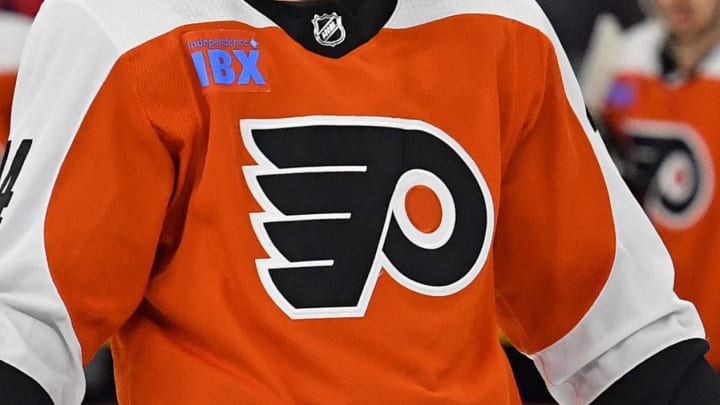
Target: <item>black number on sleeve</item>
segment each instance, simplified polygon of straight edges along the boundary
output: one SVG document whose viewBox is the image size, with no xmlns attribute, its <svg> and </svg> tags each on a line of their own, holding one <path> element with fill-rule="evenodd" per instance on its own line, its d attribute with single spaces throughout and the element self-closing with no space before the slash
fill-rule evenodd
<svg viewBox="0 0 720 405">
<path fill-rule="evenodd" d="M 2 212 L 8 207 L 13 195 L 12 189 L 18 177 L 28 155 L 33 140 L 26 139 L 21 141 L 20 145 L 13 159 L 8 172 L 2 179 L 0 186 L 0 224 L 2 221 Z M 4 154 L 0 168 L 0 175 L 5 172 L 5 166 L 10 154 L 12 143 L 8 141 L 5 154 Z"/>
</svg>

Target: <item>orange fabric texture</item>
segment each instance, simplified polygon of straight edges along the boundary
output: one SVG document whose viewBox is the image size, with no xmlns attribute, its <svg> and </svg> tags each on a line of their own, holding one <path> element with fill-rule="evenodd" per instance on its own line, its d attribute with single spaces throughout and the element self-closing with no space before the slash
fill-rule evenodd
<svg viewBox="0 0 720 405">
<path fill-rule="evenodd" d="M 520 349 L 532 353 L 556 342 L 577 324 L 597 297 L 611 269 L 614 249 L 613 222 L 602 176 L 585 135 L 566 99 L 552 46 L 542 33 L 505 18 L 463 15 L 404 30 L 387 30 L 339 61 L 306 52 L 277 28 L 256 29 L 233 21 L 181 27 L 130 51 L 117 63 L 91 107 L 63 165 L 50 202 L 46 226 L 46 244 L 50 270 L 71 317 L 86 359 L 111 335 L 121 404 L 222 404 L 355 403 L 520 404 L 509 368 L 497 338 L 497 322 Z M 239 123 L 241 119 L 280 118 L 311 115 L 396 117 L 426 121 L 451 135 L 473 159 L 487 182 L 495 206 L 496 240 L 481 274 L 464 290 L 440 298 L 417 293 L 403 287 L 384 272 L 378 278 L 365 317 L 293 321 L 276 306 L 259 280 L 255 261 L 268 257 L 253 228 L 250 214 L 263 211 L 247 183 L 242 168 L 257 164 L 243 144 Z M 219 29 L 247 31 L 262 45 L 259 69 L 272 90 L 210 87 L 203 90 L 183 39 L 186 33 Z M 429 40 L 450 32 L 455 36 L 449 41 Z M 397 57 L 409 49 L 419 49 L 411 58 Z"/>
<path fill-rule="evenodd" d="M 415 186 L 409 190 L 405 202 L 405 206 L 410 220 L 415 227 L 425 233 L 431 233 L 437 230 L 442 222 L 442 208 L 441 203 L 435 191 L 425 186 Z"/>
<path fill-rule="evenodd" d="M 13 94 L 15 86 L 16 73 L 6 73 L 0 74 L 0 151 L 3 151 L 8 138 L 10 126 L 10 118 Z"/>
</svg>

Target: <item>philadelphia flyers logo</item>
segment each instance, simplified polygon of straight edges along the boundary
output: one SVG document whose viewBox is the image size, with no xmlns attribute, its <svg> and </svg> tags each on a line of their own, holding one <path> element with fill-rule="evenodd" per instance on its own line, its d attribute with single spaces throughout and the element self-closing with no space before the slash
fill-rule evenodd
<svg viewBox="0 0 720 405">
<path fill-rule="evenodd" d="M 477 277 L 487 259 L 493 230 L 493 206 L 489 189 L 477 166 L 460 144 L 440 129 L 420 121 L 375 117 L 309 116 L 283 119 L 241 120 L 240 125 L 243 142 L 257 164 L 243 168 L 251 192 L 264 211 L 251 214 L 252 226 L 269 257 L 255 261 L 261 282 L 274 302 L 292 319 L 354 317 L 364 316 L 382 268 L 397 282 L 416 293 L 432 296 L 447 296 L 463 290 Z M 431 190 L 439 201 L 442 212 L 439 225 L 429 232 L 418 229 L 408 215 L 406 198 L 410 190 L 419 186 Z"/>
<path fill-rule="evenodd" d="M 682 229 L 691 226 L 705 214 L 711 202 L 715 186 L 713 163 L 706 145 L 701 136 L 691 127 L 682 123 L 645 120 L 629 120 L 624 128 L 631 136 L 632 144 L 630 157 L 631 165 L 630 180 L 645 209 L 655 222 L 671 228 Z"/>
</svg>

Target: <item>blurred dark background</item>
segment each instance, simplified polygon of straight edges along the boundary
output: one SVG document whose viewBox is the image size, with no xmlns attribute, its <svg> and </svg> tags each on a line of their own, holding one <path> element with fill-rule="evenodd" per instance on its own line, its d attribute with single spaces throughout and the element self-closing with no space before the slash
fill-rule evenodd
<svg viewBox="0 0 720 405">
<path fill-rule="evenodd" d="M 624 28 L 640 21 L 644 16 L 636 0 L 537 0 L 553 24 L 558 35 L 572 63 L 577 69 L 580 64 L 592 32 L 597 17 L 603 13 L 609 13 L 617 17 Z"/>
</svg>

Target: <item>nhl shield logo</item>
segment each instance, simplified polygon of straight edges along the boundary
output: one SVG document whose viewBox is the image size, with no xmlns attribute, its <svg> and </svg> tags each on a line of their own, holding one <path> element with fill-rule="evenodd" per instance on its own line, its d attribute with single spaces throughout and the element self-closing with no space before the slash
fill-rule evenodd
<svg viewBox="0 0 720 405">
<path fill-rule="evenodd" d="M 342 23 L 342 17 L 335 12 L 329 14 L 315 15 L 312 21 L 313 25 L 313 32 L 316 40 L 320 45 L 333 47 L 343 42 L 346 37 L 346 30 Z"/>
</svg>

